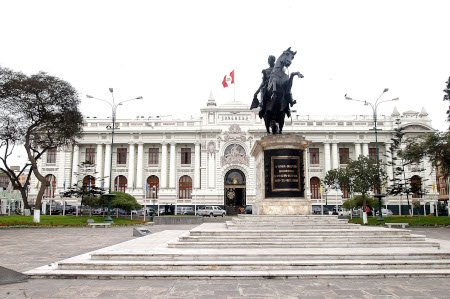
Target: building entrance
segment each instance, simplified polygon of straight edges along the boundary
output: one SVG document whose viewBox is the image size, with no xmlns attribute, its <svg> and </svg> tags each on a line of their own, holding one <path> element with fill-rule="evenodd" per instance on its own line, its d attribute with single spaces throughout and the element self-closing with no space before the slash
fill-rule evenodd
<svg viewBox="0 0 450 299">
<path fill-rule="evenodd" d="M 243 172 L 237 169 L 232 169 L 225 174 L 224 181 L 224 197 L 225 208 L 227 212 L 227 215 L 234 215 L 245 212 L 246 198 L 246 183 L 245 176 Z"/>
</svg>

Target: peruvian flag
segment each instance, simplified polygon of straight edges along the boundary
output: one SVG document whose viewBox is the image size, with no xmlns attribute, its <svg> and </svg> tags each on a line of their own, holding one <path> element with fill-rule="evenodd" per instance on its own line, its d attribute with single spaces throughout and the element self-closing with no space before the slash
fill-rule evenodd
<svg viewBox="0 0 450 299">
<path fill-rule="evenodd" d="M 229 84 L 234 84 L 234 71 L 235 70 L 231 71 L 229 75 L 225 75 L 222 82 L 223 87 L 225 88 L 229 86 Z"/>
</svg>

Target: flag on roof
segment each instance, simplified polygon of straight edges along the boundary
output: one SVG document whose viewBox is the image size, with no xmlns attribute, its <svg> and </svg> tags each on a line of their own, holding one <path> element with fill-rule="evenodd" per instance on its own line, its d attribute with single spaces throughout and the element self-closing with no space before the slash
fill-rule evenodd
<svg viewBox="0 0 450 299">
<path fill-rule="evenodd" d="M 231 71 L 229 75 L 225 75 L 223 79 L 222 84 L 224 88 L 229 86 L 230 84 L 234 84 L 234 71 L 235 70 Z"/>
</svg>

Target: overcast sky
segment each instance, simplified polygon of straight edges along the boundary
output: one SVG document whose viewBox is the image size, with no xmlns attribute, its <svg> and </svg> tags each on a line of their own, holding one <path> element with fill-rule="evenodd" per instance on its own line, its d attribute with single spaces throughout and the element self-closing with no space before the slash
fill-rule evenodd
<svg viewBox="0 0 450 299">
<path fill-rule="evenodd" d="M 301 115 L 370 114 L 371 109 L 361 103 L 344 101 L 344 93 L 359 99 L 374 101 L 387 86 L 386 99 L 400 97 L 400 102 L 380 104 L 379 114 L 390 114 L 395 104 L 399 111 L 427 109 L 436 129 L 445 130 L 448 125 L 445 121 L 448 103 L 442 101 L 445 84 L 450 75 L 449 1 L 392 1 L 291 1 L 287 0 L 267 1 L 200 1 L 196 0 L 132 1 L 42 1 L 0 0 L 0 24 L 1 32 L 0 65 L 29 74 L 43 71 L 69 81 L 79 92 L 82 99 L 82 110 L 86 116 L 110 116 L 108 106 L 102 102 L 85 98 L 86 94 L 110 100 L 109 87 L 114 87 L 116 100 L 123 100 L 139 96 L 145 97 L 142 103 L 130 102 L 118 108 L 118 118 L 163 115 L 183 116 L 198 115 L 212 91 L 218 104 L 233 101 L 233 87 L 225 89 L 221 84 L 223 76 L 235 69 L 236 99 L 250 105 L 254 93 L 261 81 L 261 70 L 267 67 L 267 57 L 270 53 L 278 57 L 288 46 L 298 51 L 289 72 L 300 71 L 305 77 L 294 81 L 293 94 L 298 103 L 295 107 Z"/>
</svg>

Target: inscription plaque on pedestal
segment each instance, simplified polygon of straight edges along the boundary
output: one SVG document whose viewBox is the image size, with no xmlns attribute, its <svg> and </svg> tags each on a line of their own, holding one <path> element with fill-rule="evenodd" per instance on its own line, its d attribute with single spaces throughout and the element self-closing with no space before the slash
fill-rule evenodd
<svg viewBox="0 0 450 299">
<path fill-rule="evenodd" d="M 265 198 L 288 197 L 304 197 L 304 182 L 303 159 L 303 150 L 293 149 L 278 149 L 274 150 L 264 150 L 265 194 Z"/>
</svg>

